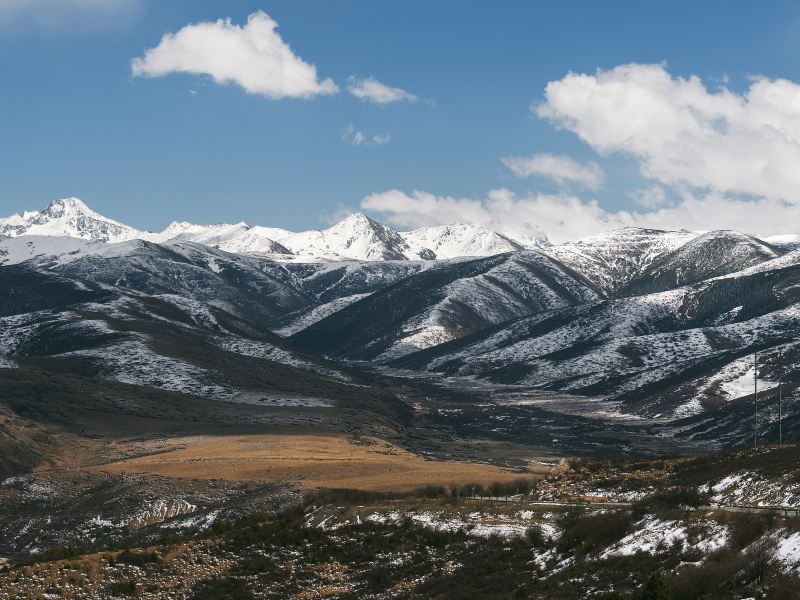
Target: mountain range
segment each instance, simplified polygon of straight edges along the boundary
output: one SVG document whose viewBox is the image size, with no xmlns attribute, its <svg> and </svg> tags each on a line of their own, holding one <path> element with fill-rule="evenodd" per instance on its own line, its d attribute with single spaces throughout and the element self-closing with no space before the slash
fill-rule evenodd
<svg viewBox="0 0 800 600">
<path fill-rule="evenodd" d="M 295 260 L 362 260 L 366 261 L 447 259 L 462 256 L 485 256 L 522 249 L 524 245 L 507 236 L 483 227 L 462 224 L 423 228 L 408 232 L 399 232 L 360 213 L 353 214 L 328 229 L 297 232 L 272 227 L 250 226 L 243 222 L 232 224 L 201 225 L 184 222 L 172 222 L 160 233 L 140 231 L 96 213 L 77 198 L 54 200 L 45 210 L 25 212 L 0 220 L 0 236 L 13 237 L 24 235 L 62 236 L 113 243 L 138 239 L 158 243 L 170 241 L 190 241 L 235 253 L 256 253 L 273 255 L 276 259 Z M 534 243 L 548 244 L 542 234 Z"/>
<path fill-rule="evenodd" d="M 763 239 L 735 231 L 690 232 L 627 228 L 557 245 L 543 239 L 531 246 L 482 228 L 459 224 L 401 233 L 357 213 L 327 230 L 295 233 L 275 228 L 174 223 L 158 234 L 141 232 L 97 214 L 76 199 L 69 199 L 0 222 L 0 446 L 11 448 L 21 464 L 5 466 L 12 471 L 45 459 L 41 440 L 69 431 L 76 435 L 113 431 L 122 413 L 136 419 L 136 428 L 164 426 L 158 402 L 173 402 L 177 415 L 191 414 L 200 422 L 221 418 L 242 422 L 348 428 L 359 422 L 401 433 L 411 424 L 503 440 L 523 441 L 563 452 L 590 451 L 613 442 L 585 433 L 592 418 L 652 440 L 702 446 L 739 444 L 752 439 L 753 353 L 759 352 L 761 436 L 775 435 L 777 386 L 782 381 L 786 433 L 793 431 L 800 371 L 800 250 L 793 236 Z M 39 435 L 24 439 L 8 424 L 20 419 Z"/>
</svg>

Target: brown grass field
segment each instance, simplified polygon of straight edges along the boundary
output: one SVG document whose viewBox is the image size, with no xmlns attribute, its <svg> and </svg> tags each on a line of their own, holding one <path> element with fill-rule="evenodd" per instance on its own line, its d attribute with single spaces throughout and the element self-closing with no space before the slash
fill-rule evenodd
<svg viewBox="0 0 800 600">
<path fill-rule="evenodd" d="M 385 441 L 373 438 L 352 439 L 342 435 L 237 435 L 233 436 L 195 436 L 170 440 L 179 447 L 149 455 L 112 462 L 92 468 L 110 472 L 147 473 L 194 479 L 218 479 L 241 481 L 293 482 L 306 489 L 321 488 L 344 488 L 380 491 L 407 491 L 427 485 L 446 485 L 458 483 L 507 481 L 541 475 L 546 471 L 544 467 L 514 470 L 483 464 L 430 460 L 402 449 Z"/>
</svg>

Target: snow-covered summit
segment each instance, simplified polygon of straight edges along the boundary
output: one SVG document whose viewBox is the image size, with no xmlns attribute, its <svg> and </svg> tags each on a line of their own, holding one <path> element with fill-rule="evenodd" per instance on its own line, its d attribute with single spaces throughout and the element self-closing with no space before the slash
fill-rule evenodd
<svg viewBox="0 0 800 600">
<path fill-rule="evenodd" d="M 678 249 L 698 236 L 697 233 L 686 231 L 668 231 L 630 227 L 626 227 L 543 249 L 546 253 L 581 273 L 607 294 L 625 285 L 659 258 Z"/>
<path fill-rule="evenodd" d="M 0 235 L 11 237 L 23 235 L 39 235 L 68 237 L 109 242 L 117 242 L 143 237 L 142 232 L 96 213 L 77 198 L 65 198 L 52 201 L 43 211 L 31 211 L 13 215 L 5 219 L 0 219 Z"/>
<path fill-rule="evenodd" d="M 448 225 L 422 228 L 400 234 L 408 244 L 412 248 L 418 252 L 424 249 L 431 251 L 437 259 L 447 259 L 465 256 L 489 256 L 524 249 L 524 245 L 506 236 L 495 231 L 484 227 L 462 224 Z"/>
<path fill-rule="evenodd" d="M 307 231 L 295 233 L 276 229 L 265 229 L 265 233 L 272 235 L 274 240 L 289 249 L 296 255 L 331 258 L 342 258 L 371 261 L 380 260 L 401 260 L 427 258 L 434 258 L 433 255 L 422 256 L 412 251 L 408 244 L 399 233 L 390 227 L 376 222 L 363 213 L 354 213 L 328 229 Z"/>
</svg>

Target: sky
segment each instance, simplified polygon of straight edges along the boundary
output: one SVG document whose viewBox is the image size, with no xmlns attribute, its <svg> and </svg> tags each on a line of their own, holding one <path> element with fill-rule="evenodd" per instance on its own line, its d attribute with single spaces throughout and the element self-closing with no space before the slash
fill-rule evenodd
<svg viewBox="0 0 800 600">
<path fill-rule="evenodd" d="M 701 230 L 733 228 L 762 236 L 800 232 L 800 6 L 795 2 L 758 3 L 735 1 L 641 3 L 637 1 L 598 2 L 319 0 L 0 0 L 0 215 L 42 208 L 55 198 L 76 196 L 100 213 L 140 229 L 159 230 L 175 219 L 204 223 L 241 221 L 296 230 L 324 227 L 356 210 L 401 229 L 457 222 L 488 226 L 522 238 L 542 232 L 557 242 L 624 226 Z"/>
</svg>

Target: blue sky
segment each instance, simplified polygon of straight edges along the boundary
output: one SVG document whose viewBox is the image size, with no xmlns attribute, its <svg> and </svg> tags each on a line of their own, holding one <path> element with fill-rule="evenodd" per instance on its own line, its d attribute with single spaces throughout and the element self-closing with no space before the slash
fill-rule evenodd
<svg viewBox="0 0 800 600">
<path fill-rule="evenodd" d="M 589 120 L 574 128 L 564 124 L 585 118 L 562 106 L 548 119 L 530 110 L 544 101 L 546 84 L 562 80 L 571 72 L 590 75 L 626 64 L 658 65 L 674 82 L 696 74 L 712 97 L 722 86 L 735 95 L 748 93 L 754 75 L 800 82 L 800 10 L 795 2 L 771 2 L 769 11 L 752 2 L 567 2 L 293 1 L 119 0 L 119 9 L 98 11 L 91 0 L 31 0 L 29 8 L 0 9 L 0 215 L 42 207 L 55 197 L 78 196 L 99 212 L 139 228 L 158 230 L 174 219 L 202 222 L 238 221 L 298 229 L 324 226 L 337 216 L 360 208 L 365 197 L 395 189 L 409 198 L 416 189 L 436 198 L 451 196 L 484 205 L 491 190 L 505 189 L 517 199 L 542 194 L 568 197 L 582 205 L 595 201 L 603 215 L 681 207 L 687 193 L 700 203 L 711 193 L 717 202 L 772 202 L 795 211 L 792 193 L 733 182 L 715 173 L 689 175 L 654 167 L 668 159 L 640 145 L 662 145 L 662 138 L 631 147 L 618 139 L 586 141 Z M 183 73 L 154 77 L 133 77 L 130 62 L 158 45 L 163 35 L 191 24 L 228 17 L 241 26 L 259 9 L 278 22 L 278 33 L 298 58 L 315 66 L 319 79 L 332 78 L 341 91 L 308 98 L 270 99 L 234 84 L 218 85 L 208 76 Z M 544 153 L 566 157 L 578 164 L 596 163 L 604 174 L 601 186 L 565 184 L 543 174 L 520 178 L 501 162 L 507 156 L 532 156 Z M 419 101 L 379 105 L 359 100 L 346 90 L 349 77 L 372 78 L 415 95 Z M 401 226 L 453 220 L 451 212 L 437 216 L 435 203 L 424 218 L 386 209 L 388 200 L 364 204 L 370 213 Z M 349 125 L 366 137 L 389 136 L 390 142 L 353 144 L 343 137 Z M 649 206 L 636 199 L 636 191 L 659 187 L 667 198 Z M 789 130 L 798 115 L 781 113 Z M 561 203 L 562 221 L 573 205 Z"/>
</svg>

